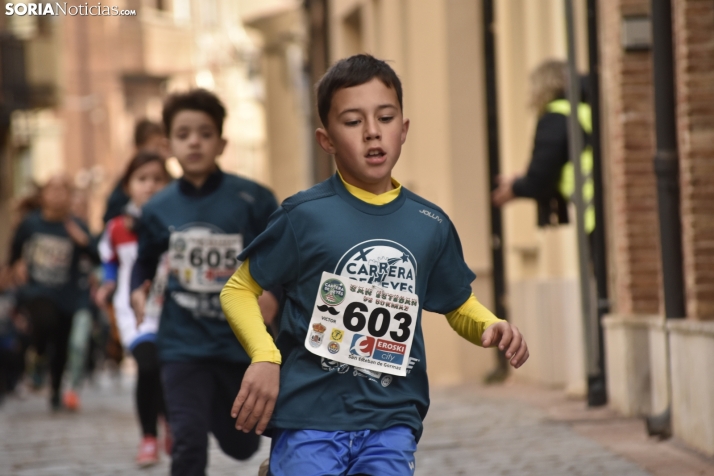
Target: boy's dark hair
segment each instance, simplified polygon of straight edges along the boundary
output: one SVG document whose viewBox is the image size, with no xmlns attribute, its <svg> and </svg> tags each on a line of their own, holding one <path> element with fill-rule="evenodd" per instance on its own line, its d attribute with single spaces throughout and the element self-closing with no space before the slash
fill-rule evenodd
<svg viewBox="0 0 714 476">
<path fill-rule="evenodd" d="M 317 93 L 317 107 L 319 116 L 323 126 L 327 128 L 328 116 L 333 96 L 339 89 L 357 86 L 366 83 L 375 78 L 383 82 L 385 86 L 395 89 L 400 108 L 403 108 L 401 82 L 395 72 L 385 61 L 377 59 L 370 55 L 364 54 L 358 54 L 341 60 L 332 65 L 318 83 L 316 87 Z"/>
<path fill-rule="evenodd" d="M 20 217 L 23 218 L 28 214 L 33 211 L 40 209 L 42 204 L 41 193 L 40 187 L 36 183 L 32 183 L 32 191 L 26 195 L 20 198 L 20 199 L 16 205 L 16 210 Z"/>
<path fill-rule="evenodd" d="M 160 124 L 144 118 L 137 122 L 134 132 L 134 142 L 136 147 L 139 148 L 146 144 L 149 139 L 153 136 L 164 136 L 164 132 Z"/>
<path fill-rule="evenodd" d="M 209 115 L 213 120 L 217 128 L 220 137 L 222 133 L 223 122 L 226 116 L 226 110 L 219 98 L 214 94 L 204 89 L 194 89 L 187 92 L 174 94 L 170 95 L 164 103 L 162 116 L 164 126 L 167 136 L 171 134 L 171 125 L 174 118 L 180 111 L 187 110 L 201 111 Z"/>
<path fill-rule="evenodd" d="M 166 167 L 166 162 L 163 157 L 153 152 L 147 151 L 139 151 L 130 161 L 121 179 L 121 183 L 124 188 L 128 186 L 131 176 L 141 167 L 149 163 L 154 162 L 159 163 L 165 176 L 166 182 L 171 181 L 171 177 Z"/>
</svg>

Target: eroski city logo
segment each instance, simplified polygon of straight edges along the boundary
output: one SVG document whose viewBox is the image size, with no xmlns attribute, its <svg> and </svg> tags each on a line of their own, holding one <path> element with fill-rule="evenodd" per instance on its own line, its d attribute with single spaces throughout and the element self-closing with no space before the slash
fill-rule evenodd
<svg viewBox="0 0 714 476">
<path fill-rule="evenodd" d="M 373 353 L 375 346 L 375 338 L 370 336 L 366 336 L 361 334 L 354 334 L 350 350 L 350 354 L 357 355 L 363 357 L 371 357 Z"/>
<path fill-rule="evenodd" d="M 417 263 L 412 253 L 405 247 L 397 242 L 381 239 L 376 239 L 363 242 L 353 247 L 342 256 L 335 269 L 334 273 L 343 276 L 362 282 L 378 285 L 388 289 L 415 293 L 415 288 L 417 268 Z"/>
</svg>

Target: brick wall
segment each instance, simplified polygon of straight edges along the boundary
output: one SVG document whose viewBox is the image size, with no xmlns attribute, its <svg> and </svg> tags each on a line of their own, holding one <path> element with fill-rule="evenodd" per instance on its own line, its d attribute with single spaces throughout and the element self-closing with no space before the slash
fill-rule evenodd
<svg viewBox="0 0 714 476">
<path fill-rule="evenodd" d="M 604 104 L 605 126 L 603 140 L 607 163 L 605 180 L 606 194 L 611 194 L 608 225 L 611 260 L 614 269 L 612 286 L 614 298 L 613 312 L 621 314 L 648 314 L 659 313 L 661 308 L 661 276 L 656 186 L 653 164 L 655 147 L 652 72 L 652 57 L 649 51 L 625 52 L 621 45 L 621 25 L 623 16 L 649 14 L 649 0 L 610 0 L 599 4 L 602 81 L 602 95 Z"/>
<path fill-rule="evenodd" d="M 685 279 L 688 317 L 699 319 L 714 319 L 714 0 L 678 0 L 672 2 L 674 22 L 678 133 L 681 179 L 681 200 L 683 235 L 683 250 L 685 266 Z"/>
</svg>

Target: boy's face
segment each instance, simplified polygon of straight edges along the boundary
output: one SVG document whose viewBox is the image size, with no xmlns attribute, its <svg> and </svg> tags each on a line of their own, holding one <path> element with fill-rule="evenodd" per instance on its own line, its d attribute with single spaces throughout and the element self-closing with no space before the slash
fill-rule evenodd
<svg viewBox="0 0 714 476">
<path fill-rule="evenodd" d="M 328 128 L 318 129 L 316 133 L 317 140 L 325 151 L 334 155 L 339 170 L 345 180 L 352 185 L 377 194 L 383 193 L 391 189 L 391 172 L 401 154 L 401 146 L 405 142 L 410 122 L 404 119 L 395 90 L 387 86 L 377 77 L 368 82 L 357 86 L 337 90 L 333 96 L 328 117 Z"/>
<path fill-rule="evenodd" d="M 217 157 L 221 155 L 226 144 L 225 140 L 220 137 L 216 125 L 211 117 L 205 112 L 194 110 L 181 110 L 173 117 L 169 139 L 170 149 L 180 164 L 186 178 L 203 178 L 211 174 L 216 168 L 215 162 Z"/>
<path fill-rule="evenodd" d="M 64 214 L 70 210 L 72 196 L 71 185 L 67 178 L 63 176 L 55 176 L 49 180 L 43 188 L 41 195 L 42 204 L 42 208 L 48 211 L 58 214 Z"/>
</svg>

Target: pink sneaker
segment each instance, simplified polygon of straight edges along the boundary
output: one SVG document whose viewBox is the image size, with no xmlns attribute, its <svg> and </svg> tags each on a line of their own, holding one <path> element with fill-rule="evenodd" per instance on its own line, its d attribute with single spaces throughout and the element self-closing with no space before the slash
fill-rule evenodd
<svg viewBox="0 0 714 476">
<path fill-rule="evenodd" d="M 156 465 L 159 461 L 158 446 L 157 439 L 152 436 L 145 436 L 141 441 L 136 458 L 136 462 L 140 468 Z"/>
<path fill-rule="evenodd" d="M 69 390 L 64 394 L 63 399 L 63 404 L 65 408 L 69 411 L 73 412 L 77 412 L 80 407 L 80 399 L 77 393 L 73 390 Z"/>
</svg>

